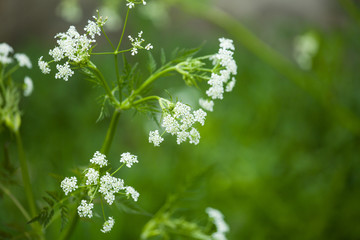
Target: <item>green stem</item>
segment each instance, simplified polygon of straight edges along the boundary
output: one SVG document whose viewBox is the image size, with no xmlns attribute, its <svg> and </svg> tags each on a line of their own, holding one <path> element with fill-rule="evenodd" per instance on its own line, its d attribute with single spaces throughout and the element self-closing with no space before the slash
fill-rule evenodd
<svg viewBox="0 0 360 240">
<path fill-rule="evenodd" d="M 117 54 L 128 52 L 132 50 L 132 48 L 128 49 L 119 51 L 109 52 L 92 53 L 90 54 L 93 55 L 119 55 Z"/>
<path fill-rule="evenodd" d="M 122 42 L 123 37 L 125 32 L 125 29 L 126 27 L 129 14 L 130 8 L 128 8 L 127 11 L 125 20 L 122 32 L 118 45 L 116 49 L 116 51 L 118 51 Z"/>
<path fill-rule="evenodd" d="M 76 210 L 75 211 L 74 215 L 73 213 L 72 222 L 71 221 L 70 226 L 60 239 L 65 240 L 71 239 L 70 238 L 70 237 L 73 233 L 78 222 L 79 218 L 79 217 Z"/>
<path fill-rule="evenodd" d="M 118 169 L 114 171 L 111 175 L 112 177 L 115 173 L 116 175 L 116 171 L 117 173 L 125 164 L 124 162 Z"/>
<path fill-rule="evenodd" d="M 117 125 L 120 115 L 120 110 L 116 109 L 115 110 L 111 120 L 110 125 L 107 132 L 103 145 L 100 151 L 104 154 L 106 155 L 109 151 L 111 144 L 113 140 Z"/>
<path fill-rule="evenodd" d="M 114 105 L 117 106 L 119 105 L 119 103 L 114 96 L 107 83 L 101 72 L 99 70 L 94 64 L 90 62 L 91 63 L 87 66 L 90 68 L 95 72 L 98 78 L 101 82 L 106 92 L 106 93 Z"/>
<path fill-rule="evenodd" d="M 143 102 L 145 102 L 151 100 L 158 100 L 161 98 L 157 96 L 149 96 L 147 97 L 141 98 L 141 99 L 134 102 L 133 103 L 134 106 L 139 104 Z"/>
<path fill-rule="evenodd" d="M 120 104 L 122 100 L 122 83 L 120 79 L 120 76 L 118 62 L 118 56 L 116 55 L 114 55 L 114 60 L 115 66 L 116 76 L 118 88 L 119 96 L 118 95 L 119 99 L 118 97 Z"/>
<path fill-rule="evenodd" d="M 186 11 L 201 17 L 222 28 L 232 35 L 247 48 L 257 56 L 304 90 L 316 99 L 341 125 L 357 135 L 360 135 L 360 121 L 358 116 L 357 116 L 347 108 L 339 104 L 335 99 L 326 97 L 321 92 L 322 88 L 315 85 L 319 80 L 313 77 L 313 76 L 302 71 L 287 59 L 258 38 L 235 18 L 218 8 L 211 7 L 207 5 L 197 2 L 198 6 L 195 7 L 187 1 L 171 0 L 178 4 Z"/>
<path fill-rule="evenodd" d="M 17 65 L 15 66 L 8 71 L 5 75 L 3 79 L 5 79 L 13 73 L 18 69 L 19 69 L 19 67 L 21 66 Z"/>
<path fill-rule="evenodd" d="M 103 28 L 102 26 L 101 29 L 101 30 L 107 40 L 111 46 L 114 51 L 115 51 L 115 48 L 111 41 L 108 37 L 106 33 Z"/>
<path fill-rule="evenodd" d="M 4 186 L 0 183 L 0 188 L 5 194 L 9 196 L 9 197 L 20 211 L 24 216 L 26 220 L 26 221 L 30 221 L 30 216 L 23 206 L 21 204 L 11 192 Z"/>
<path fill-rule="evenodd" d="M 140 95 L 143 90 L 151 84 L 157 79 L 161 76 L 171 71 L 177 70 L 176 69 L 176 67 L 172 66 L 171 67 L 163 68 L 161 68 L 156 72 L 149 77 L 139 88 L 132 92 L 132 93 L 129 97 L 124 100 L 120 106 L 121 109 L 124 110 L 131 108 L 132 104 L 132 102 L 136 97 Z"/>
<path fill-rule="evenodd" d="M 18 131 L 16 131 L 15 134 L 17 145 L 21 170 L 23 182 L 28 203 L 30 211 L 31 216 L 36 216 L 36 208 L 33 194 L 30 182 L 29 172 L 27 163 L 24 151 L 21 137 Z"/>
</svg>

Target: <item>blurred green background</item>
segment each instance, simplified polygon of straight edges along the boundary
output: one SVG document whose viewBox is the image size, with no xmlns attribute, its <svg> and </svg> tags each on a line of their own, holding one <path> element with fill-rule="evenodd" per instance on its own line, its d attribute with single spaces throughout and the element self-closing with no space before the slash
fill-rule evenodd
<svg viewBox="0 0 360 240">
<path fill-rule="evenodd" d="M 288 1 L 272 0 L 251 2 L 237 0 L 198 2 L 223 9 L 244 25 L 263 41 L 288 59 L 305 87 L 299 87 L 286 73 L 279 71 L 242 43 L 240 38 L 194 13 L 199 9 L 185 11 L 171 1 L 149 0 L 146 7 L 139 7 L 131 14 L 126 34 L 134 34 L 143 29 L 145 39 L 154 45 L 153 53 L 159 59 L 161 47 L 169 54 L 175 47 L 192 48 L 204 43 L 201 55 L 213 54 L 218 50 L 218 37 L 234 38 L 236 49 L 235 56 L 238 66 L 237 84 L 232 93 L 226 94 L 224 100 L 216 102 L 214 112 L 208 114 L 205 126 L 200 128 L 201 142 L 197 147 L 189 144 L 176 145 L 175 139 L 168 135 L 161 148 L 154 148 L 148 141 L 148 131 L 155 126 L 147 115 L 127 111 L 122 115 L 108 159 L 116 165 L 122 152 L 130 152 L 138 156 L 140 162 L 134 168 L 121 170 L 121 178 L 140 192 L 139 205 L 148 212 L 155 213 L 164 203 L 168 195 L 177 192 L 186 181 L 200 181 L 191 202 L 184 204 L 185 219 L 197 221 L 205 218 L 205 208 L 209 206 L 221 210 L 230 226 L 229 239 L 360 239 L 360 165 L 358 120 L 352 124 L 353 128 L 346 127 L 348 119 L 340 120 L 342 113 L 337 112 L 336 104 L 341 104 L 360 119 L 360 53 L 360 41 L 359 6 L 348 1 Z M 101 147 L 110 119 L 96 123 L 100 108 L 97 97 L 102 92 L 83 79 L 78 73 L 67 82 L 55 79 L 53 74 L 42 75 L 36 65 L 37 59 L 56 45 L 53 37 L 56 33 L 66 31 L 69 24 L 74 24 L 80 30 L 92 16 L 95 9 L 104 4 L 115 7 L 122 18 L 124 2 L 104 1 L 79 1 L 82 19 L 69 19 L 76 22 L 70 23 L 60 16 L 59 1 L 41 1 L 0 0 L 0 42 L 7 42 L 18 52 L 24 52 L 31 58 L 34 66 L 33 71 L 25 73 L 33 79 L 35 88 L 32 96 L 22 100 L 23 120 L 21 130 L 30 167 L 32 183 L 39 206 L 45 204 L 40 200 L 47 190 L 59 189 L 59 184 L 51 175 L 71 176 L 77 167 L 86 166 L 93 153 Z M 99 231 L 103 220 L 97 218 L 79 223 L 71 239 L 138 239 L 141 229 L 150 218 L 113 209 L 108 211 L 117 220 L 114 229 L 106 236 Z M 312 57 L 311 69 L 301 70 L 293 56 L 295 38 L 310 31 L 317 37 L 318 49 Z M 179 75 L 159 80 L 153 90 L 166 97 L 163 87 L 180 99 L 197 107 L 196 99 L 201 96 L 196 90 L 186 87 Z M 25 221 L 7 197 L 1 196 L 0 231 L 7 233 L 16 231 Z M 94 60 L 109 79 L 114 76 L 113 58 L 98 55 Z M 24 202 L 20 173 L 17 169 L 11 190 Z M 9 143 L 8 136 L 1 135 L 1 145 L 9 144 L 13 165 L 18 166 L 14 139 Z M 59 234 L 59 222 L 55 221 L 47 230 L 47 239 L 55 239 Z M 147 54 L 139 54 L 130 61 L 144 63 L 147 59 Z M 121 24 L 114 22 L 119 30 L 110 32 L 110 38 L 117 39 L 120 35 Z M 110 49 L 102 36 L 98 41 L 98 50 Z M 192 178 L 205 171 L 203 178 Z M 18 77 L 22 79 L 22 72 L 18 72 Z M 151 13 L 144 14 L 147 7 Z"/>
</svg>

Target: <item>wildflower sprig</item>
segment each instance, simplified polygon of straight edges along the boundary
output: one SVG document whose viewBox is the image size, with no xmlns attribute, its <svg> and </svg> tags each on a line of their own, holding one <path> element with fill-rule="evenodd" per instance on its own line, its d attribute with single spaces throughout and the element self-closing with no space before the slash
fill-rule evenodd
<svg viewBox="0 0 360 240">
<path fill-rule="evenodd" d="M 105 155 L 100 153 L 99 151 L 96 151 L 90 161 L 90 166 L 84 170 L 79 180 L 79 182 L 75 176 L 65 178 L 60 185 L 66 195 L 77 196 L 81 199 L 81 203 L 77 208 L 78 216 L 85 218 L 92 218 L 94 205 L 96 199 L 100 197 L 101 201 L 102 209 L 104 208 L 103 204 L 104 200 L 108 205 L 112 205 L 116 198 L 116 196 L 122 195 L 132 199 L 136 202 L 138 199 L 140 194 L 131 186 L 126 186 L 123 179 L 115 177 L 113 176 L 125 165 L 130 169 L 134 163 L 138 163 L 137 156 L 130 154 L 129 152 L 121 154 L 120 160 L 121 166 L 111 173 L 105 168 L 109 165 Z M 107 221 L 106 218 L 105 213 L 103 210 L 104 221 L 105 221 L 102 232 L 109 232 L 114 224 L 114 220 L 111 216 Z"/>
</svg>

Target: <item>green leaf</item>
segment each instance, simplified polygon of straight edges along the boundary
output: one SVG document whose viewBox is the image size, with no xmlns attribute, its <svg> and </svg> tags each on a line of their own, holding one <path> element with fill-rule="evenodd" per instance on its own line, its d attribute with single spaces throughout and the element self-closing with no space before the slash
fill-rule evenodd
<svg viewBox="0 0 360 240">
<path fill-rule="evenodd" d="M 151 52 L 149 51 L 148 50 L 148 54 L 149 60 L 147 66 L 148 69 L 151 75 L 156 69 L 156 65 L 157 66 L 156 62 Z"/>
<path fill-rule="evenodd" d="M 143 209 L 136 203 L 131 199 L 127 199 L 126 197 L 121 197 L 123 198 L 118 198 L 116 205 L 118 208 L 126 213 L 131 214 L 141 215 L 148 216 L 152 217 L 152 214 L 148 212 Z"/>
<path fill-rule="evenodd" d="M 161 61 L 161 65 L 165 65 L 166 61 L 166 56 L 165 52 L 163 48 L 161 48 L 161 54 L 160 59 Z"/>
</svg>

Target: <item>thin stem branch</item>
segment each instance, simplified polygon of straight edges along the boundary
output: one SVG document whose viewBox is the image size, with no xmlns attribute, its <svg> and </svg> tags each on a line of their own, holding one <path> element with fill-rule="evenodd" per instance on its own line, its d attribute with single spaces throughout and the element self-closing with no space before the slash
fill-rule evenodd
<svg viewBox="0 0 360 240">
<path fill-rule="evenodd" d="M 109 151 L 111 144 L 113 140 L 117 125 L 120 115 L 120 110 L 116 109 L 115 110 L 111 120 L 110 125 L 107 132 L 103 145 L 100 151 L 104 154 L 106 155 Z"/>
<path fill-rule="evenodd" d="M 138 100 L 134 102 L 133 103 L 134 106 L 140 104 L 140 103 L 152 100 L 158 100 L 161 98 L 157 96 L 147 96 L 149 97 L 145 97 Z"/>
<path fill-rule="evenodd" d="M 28 221 L 31 219 L 29 214 L 22 205 L 17 199 L 10 191 L 9 189 L 8 189 L 0 183 L 0 188 L 5 194 L 9 196 L 9 197 L 20 211 L 24 216 L 27 222 Z"/>
<path fill-rule="evenodd" d="M 123 37 L 125 32 L 125 29 L 126 27 L 129 14 L 130 8 L 128 8 L 127 11 L 125 20 L 122 32 L 118 45 L 116 49 L 116 51 L 118 51 L 122 42 Z"/>
<path fill-rule="evenodd" d="M 108 37 L 102 26 L 101 25 L 101 30 L 107 40 L 111 46 L 114 51 L 115 51 L 115 48 L 111 41 Z"/>
<path fill-rule="evenodd" d="M 118 169 L 114 171 L 111 175 L 112 176 L 122 168 L 125 164 L 124 162 Z"/>
</svg>

